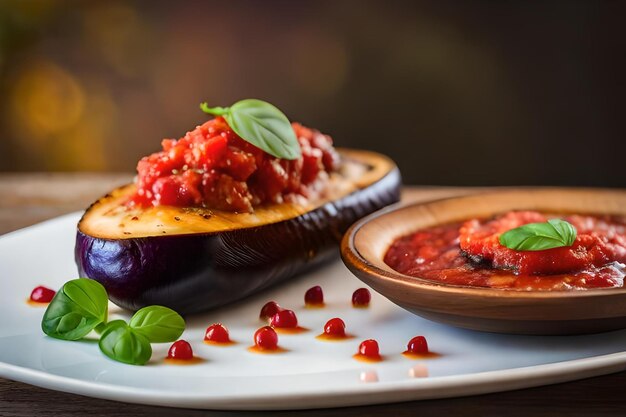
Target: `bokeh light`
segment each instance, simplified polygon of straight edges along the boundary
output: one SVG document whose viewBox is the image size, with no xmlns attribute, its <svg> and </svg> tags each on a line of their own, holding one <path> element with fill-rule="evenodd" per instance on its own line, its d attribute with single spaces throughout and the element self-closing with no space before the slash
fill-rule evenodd
<svg viewBox="0 0 626 417">
<path fill-rule="evenodd" d="M 179 137 L 206 119 L 197 104 L 227 105 L 241 98 L 261 98 L 276 104 L 293 119 L 331 134 L 339 146 L 365 148 L 387 153 L 399 164 L 406 183 L 418 184 L 485 185 L 548 184 L 605 186 L 626 186 L 621 167 L 625 146 L 622 116 L 626 37 L 621 18 L 626 6 L 617 2 L 548 2 L 434 1 L 412 2 L 329 1 L 307 2 L 234 0 L 227 2 L 173 2 L 139 0 L 98 2 L 11 0 L 0 2 L 0 171 L 133 171 L 138 158 L 159 148 L 161 138 Z"/>
</svg>

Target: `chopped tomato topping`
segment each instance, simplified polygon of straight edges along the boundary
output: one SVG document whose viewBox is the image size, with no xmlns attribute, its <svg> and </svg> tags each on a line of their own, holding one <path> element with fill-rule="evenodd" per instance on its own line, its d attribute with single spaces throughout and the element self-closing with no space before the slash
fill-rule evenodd
<svg viewBox="0 0 626 417">
<path fill-rule="evenodd" d="M 280 203 L 297 195 L 312 198 L 318 196 L 330 173 L 338 169 L 339 159 L 330 137 L 296 123 L 292 124 L 302 151 L 301 159 L 287 160 L 274 157 L 240 138 L 228 125 L 223 117 L 217 117 L 192 130 L 180 139 L 163 139 L 162 144 L 163 150 L 143 158 L 138 162 L 137 190 L 130 202 L 131 205 L 148 206 L 167 205 L 185 207 L 203 207 L 240 212 L 251 212 L 255 206 L 267 203 Z"/>
</svg>

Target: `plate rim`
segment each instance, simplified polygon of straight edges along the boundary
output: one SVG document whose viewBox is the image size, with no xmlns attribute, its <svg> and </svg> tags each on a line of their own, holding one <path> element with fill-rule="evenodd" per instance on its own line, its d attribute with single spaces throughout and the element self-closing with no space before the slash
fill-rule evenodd
<svg viewBox="0 0 626 417">
<path fill-rule="evenodd" d="M 409 379 L 397 381 L 371 383 L 325 392 L 321 389 L 275 395 L 269 397 L 265 394 L 239 396 L 234 395 L 214 397 L 196 394 L 175 393 L 169 394 L 163 390 L 152 390 L 83 380 L 49 373 L 0 361 L 0 377 L 49 389 L 101 399 L 139 404 L 181 408 L 228 410 L 288 410 L 339 407 L 458 397 L 500 392 L 565 382 L 613 373 L 626 370 L 626 351 L 589 357 L 515 368 L 447 376 Z"/>
</svg>

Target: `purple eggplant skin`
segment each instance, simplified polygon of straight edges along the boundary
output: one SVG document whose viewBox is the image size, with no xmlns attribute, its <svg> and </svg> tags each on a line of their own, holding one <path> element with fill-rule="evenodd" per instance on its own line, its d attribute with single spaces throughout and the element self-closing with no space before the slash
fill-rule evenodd
<svg viewBox="0 0 626 417">
<path fill-rule="evenodd" d="M 124 239 L 110 239 L 96 238 L 78 231 L 75 248 L 75 255 L 79 276 L 93 279 L 104 285 L 111 301 L 119 306 L 133 311 L 154 304 L 166 306 L 182 314 L 191 314 L 218 307 L 244 298 L 288 279 L 306 270 L 339 256 L 339 242 L 350 225 L 360 218 L 399 200 L 401 180 L 399 169 L 395 168 L 371 185 L 292 219 L 261 226 L 216 233 L 158 236 Z"/>
</svg>

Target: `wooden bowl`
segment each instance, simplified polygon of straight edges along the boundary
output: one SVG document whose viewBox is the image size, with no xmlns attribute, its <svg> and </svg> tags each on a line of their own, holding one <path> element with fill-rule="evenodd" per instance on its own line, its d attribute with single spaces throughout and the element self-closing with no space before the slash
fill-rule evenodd
<svg viewBox="0 0 626 417">
<path fill-rule="evenodd" d="M 396 304 L 422 317 L 455 326 L 476 330 L 501 333 L 551 335 L 593 333 L 626 328 L 626 288 L 562 291 L 520 291 L 449 285 L 398 273 L 383 262 L 384 255 L 394 239 L 427 227 L 466 219 L 472 217 L 485 217 L 511 210 L 534 210 L 563 213 L 626 215 L 626 190 L 547 188 L 518 188 L 384 209 L 360 220 L 351 227 L 343 238 L 341 249 L 343 261 L 352 272 L 364 282 Z"/>
</svg>

